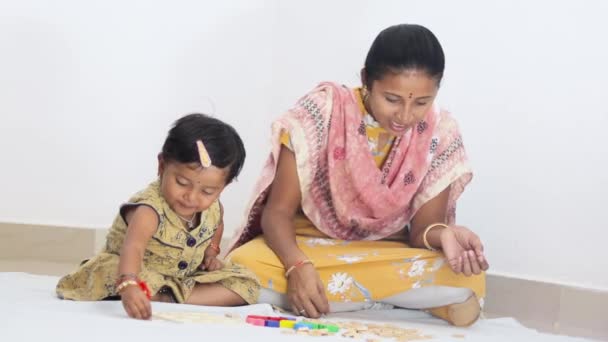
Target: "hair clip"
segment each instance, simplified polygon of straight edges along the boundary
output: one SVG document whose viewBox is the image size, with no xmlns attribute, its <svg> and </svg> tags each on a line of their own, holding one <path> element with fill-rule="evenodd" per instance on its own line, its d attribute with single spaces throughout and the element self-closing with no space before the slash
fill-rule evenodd
<svg viewBox="0 0 608 342">
<path fill-rule="evenodd" d="M 197 140 L 196 144 L 197 144 L 198 151 L 200 160 L 202 166 L 206 168 L 212 166 L 212 162 L 209 154 L 202 141 L 203 140 Z"/>
</svg>

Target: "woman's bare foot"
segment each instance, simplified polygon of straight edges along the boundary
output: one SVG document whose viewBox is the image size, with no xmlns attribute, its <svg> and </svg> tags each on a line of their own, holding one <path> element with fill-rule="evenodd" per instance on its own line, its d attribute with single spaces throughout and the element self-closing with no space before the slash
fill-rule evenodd
<svg viewBox="0 0 608 342">
<path fill-rule="evenodd" d="M 452 304 L 440 307 L 428 309 L 427 311 L 433 315 L 446 321 L 455 326 L 462 327 L 466 327 L 471 325 L 477 321 L 481 313 L 481 309 L 477 296 L 473 295 L 465 301 L 461 303 Z"/>
</svg>

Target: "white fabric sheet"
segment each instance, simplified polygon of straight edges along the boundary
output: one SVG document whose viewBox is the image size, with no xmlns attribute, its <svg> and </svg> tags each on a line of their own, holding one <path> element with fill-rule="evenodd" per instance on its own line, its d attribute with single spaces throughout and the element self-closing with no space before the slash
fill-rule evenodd
<svg viewBox="0 0 608 342">
<path fill-rule="evenodd" d="M 91 302 L 76 302 L 57 299 L 54 290 L 58 278 L 20 273 L 0 273 L 0 283 L 2 287 L 0 294 L 0 341 L 37 341 L 87 342 L 100 341 L 110 342 L 123 341 L 167 342 L 186 341 L 241 341 L 246 338 L 247 342 L 292 341 L 312 340 L 317 341 L 354 341 L 343 337 L 317 337 L 281 334 L 280 329 L 259 327 L 246 324 L 176 323 L 158 319 L 147 321 L 134 320 L 127 317 L 119 301 Z M 485 319 L 468 328 L 455 328 L 420 311 L 393 309 L 363 311 L 327 315 L 328 320 L 356 320 L 364 322 L 389 323 L 403 327 L 420 329 L 425 335 L 431 335 L 435 338 L 429 341 L 546 341 L 552 342 L 565 341 L 589 341 L 585 339 L 543 334 L 522 326 L 512 318 Z M 153 312 L 177 312 L 234 313 L 244 317 L 248 314 L 269 315 L 279 315 L 268 305 L 263 304 L 234 308 L 221 308 L 159 303 L 153 303 Z M 463 334 L 464 338 L 453 336 Z"/>
</svg>

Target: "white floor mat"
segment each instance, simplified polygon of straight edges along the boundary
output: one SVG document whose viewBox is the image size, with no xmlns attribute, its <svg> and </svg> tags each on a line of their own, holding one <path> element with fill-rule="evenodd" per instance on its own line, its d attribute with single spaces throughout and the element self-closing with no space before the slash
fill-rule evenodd
<svg viewBox="0 0 608 342">
<path fill-rule="evenodd" d="M 313 340 L 321 341 L 354 340 L 336 335 L 329 337 L 317 337 L 283 334 L 281 329 L 258 327 L 244 323 L 244 317 L 249 314 L 277 316 L 271 306 L 263 304 L 234 308 L 223 308 L 157 303 L 153 303 L 153 312 L 197 312 L 221 315 L 228 313 L 243 317 L 243 323 L 230 324 L 219 321 L 204 323 L 178 323 L 160 319 L 148 321 L 138 321 L 127 317 L 120 302 L 76 302 L 57 299 L 54 290 L 58 278 L 20 273 L 0 273 L 2 288 L 0 292 L 0 341 L 60 341 L 64 342 L 125 341 L 165 342 L 170 341 L 236 341 L 245 339 L 249 342 Z M 522 326 L 513 319 L 507 318 L 481 320 L 471 327 L 464 329 L 452 327 L 419 311 L 396 309 L 354 312 L 328 315 L 326 319 L 336 321 L 357 321 L 382 324 L 387 323 L 401 327 L 417 329 L 424 335 L 433 336 L 429 341 L 590 341 L 585 339 L 543 334 Z M 395 341 L 395 339 L 383 339 L 375 337 L 377 341 Z M 358 340 L 366 341 L 370 336 Z"/>
</svg>

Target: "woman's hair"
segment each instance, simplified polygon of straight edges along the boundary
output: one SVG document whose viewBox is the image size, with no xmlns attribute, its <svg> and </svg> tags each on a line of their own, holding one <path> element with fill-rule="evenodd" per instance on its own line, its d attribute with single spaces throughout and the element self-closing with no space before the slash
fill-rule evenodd
<svg viewBox="0 0 608 342">
<path fill-rule="evenodd" d="M 229 166 L 229 171 L 226 180 L 226 184 L 231 183 L 239 174 L 244 164 L 246 153 L 242 140 L 236 131 L 233 127 L 217 119 L 204 114 L 195 114 L 187 115 L 177 120 L 170 130 L 162 148 L 162 156 L 165 161 L 170 162 L 189 163 L 200 162 L 200 157 L 197 146 L 197 139 L 202 141 L 211 159 L 212 163 L 215 167 L 222 168 Z"/>
<path fill-rule="evenodd" d="M 367 55 L 365 62 L 366 85 L 370 88 L 374 81 L 382 79 L 388 72 L 395 73 L 410 69 L 425 71 L 430 77 L 436 78 L 438 87 L 443 75 L 445 63 L 444 52 L 438 40 L 430 30 L 420 25 L 406 24 L 401 24 L 386 28 L 376 37 Z"/>
</svg>

